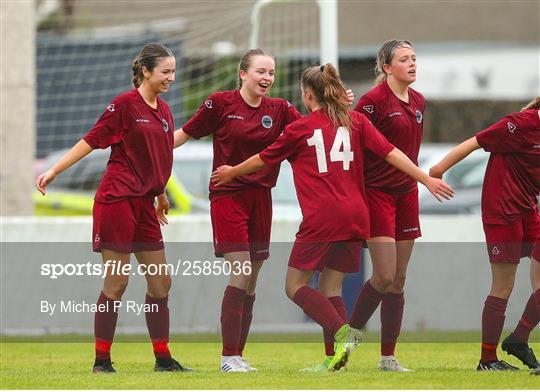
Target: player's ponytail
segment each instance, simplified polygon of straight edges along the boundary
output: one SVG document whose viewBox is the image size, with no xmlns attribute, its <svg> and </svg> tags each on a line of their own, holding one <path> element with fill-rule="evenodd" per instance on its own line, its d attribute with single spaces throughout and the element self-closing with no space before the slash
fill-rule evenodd
<svg viewBox="0 0 540 392">
<path fill-rule="evenodd" d="M 533 109 L 540 110 L 540 97 L 537 97 L 532 100 L 524 107 L 523 106 L 522 111 L 525 110 Z"/>
<path fill-rule="evenodd" d="M 132 67 L 132 83 L 135 88 L 139 87 L 144 79 L 143 68 L 144 66 L 149 71 L 153 70 L 157 64 L 160 58 L 167 57 L 174 57 L 173 52 L 165 46 L 159 43 L 147 43 L 141 50 L 137 57 L 133 60 Z"/>
<path fill-rule="evenodd" d="M 394 54 L 395 50 L 399 48 L 406 47 L 412 48 L 412 45 L 409 41 L 392 39 L 384 42 L 378 53 L 376 61 L 375 72 L 376 77 L 375 84 L 378 84 L 387 79 L 387 75 L 384 70 L 384 64 L 391 64 Z"/>
<path fill-rule="evenodd" d="M 343 126 L 351 130 L 351 117 L 349 111 L 349 104 L 345 88 L 335 67 L 331 63 L 320 66 L 315 66 L 307 68 L 302 74 L 301 79 L 301 83 L 304 89 L 309 88 L 312 92 L 317 102 L 325 113 L 327 113 L 335 127 Z"/>
</svg>

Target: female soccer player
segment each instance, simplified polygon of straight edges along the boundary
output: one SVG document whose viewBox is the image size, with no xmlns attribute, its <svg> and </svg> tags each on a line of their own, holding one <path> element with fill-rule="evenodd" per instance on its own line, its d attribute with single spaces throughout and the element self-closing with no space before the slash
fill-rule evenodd
<svg viewBox="0 0 540 392">
<path fill-rule="evenodd" d="M 216 187 L 224 186 L 240 176 L 278 166 L 285 158 L 290 161 L 294 176 L 296 190 L 303 217 L 290 257 L 285 286 L 287 296 L 303 309 L 306 314 L 323 327 L 325 335 L 332 336 L 335 346 L 335 355 L 328 361 L 327 369 L 333 371 L 344 366 L 350 352 L 359 342 L 361 335 L 360 331 L 349 326 L 330 300 L 320 292 L 311 288 L 309 282 L 315 270 L 322 271 L 322 278 L 328 289 L 340 297 L 343 278 L 347 272 L 357 272 L 359 268 L 361 241 L 369 237 L 369 220 L 364 191 L 364 179 L 363 160 L 366 150 L 370 151 L 426 185 L 437 198 L 450 198 L 453 191 L 444 182 L 429 177 L 418 168 L 402 153 L 388 142 L 365 117 L 355 112 L 349 113 L 344 87 L 335 69 L 331 64 L 307 68 L 301 76 L 302 101 L 311 114 L 286 127 L 283 133 L 275 142 L 260 153 L 233 167 L 224 165 L 211 174 Z"/>
<path fill-rule="evenodd" d="M 381 303 L 381 358 L 378 369 L 385 371 L 410 371 L 400 365 L 395 357 L 395 347 L 400 333 L 404 306 L 404 289 L 407 266 L 411 256 L 415 239 L 421 236 L 419 220 L 418 190 L 416 181 L 371 152 L 366 152 L 365 161 L 365 186 L 370 218 L 371 237 L 367 242 L 371 257 L 373 269 L 372 275 L 362 288 L 350 320 L 350 325 L 361 330 Z M 423 131 L 423 115 L 425 104 L 424 97 L 409 86 L 416 80 L 416 56 L 410 42 L 401 40 L 389 40 L 383 44 L 378 53 L 376 65 L 377 85 L 361 97 L 355 109 L 366 116 L 383 135 L 416 165 Z"/>
<path fill-rule="evenodd" d="M 269 256 L 269 245 L 272 215 L 271 188 L 275 186 L 280 166 L 275 166 L 241 178 L 219 188 L 210 182 L 211 216 L 216 256 L 224 256 L 226 261 L 248 263 L 252 268 L 242 269 L 243 274 L 237 275 L 231 274 L 223 298 L 221 310 L 221 329 L 223 342 L 221 368 L 225 372 L 242 372 L 256 370 L 242 357 L 251 324 L 257 279 L 263 263 Z M 239 64 L 238 90 L 213 93 L 201 106 L 199 110 L 182 128 L 175 132 L 175 148 L 192 138 L 199 138 L 213 133 L 213 170 L 222 165 L 235 165 L 259 152 L 276 140 L 286 125 L 301 117 L 297 109 L 284 99 L 266 97 L 274 82 L 275 72 L 275 60 L 269 53 L 261 49 L 252 49 L 245 53 Z M 165 210 L 158 207 L 158 218 L 166 224 Z M 160 196 L 165 201 L 162 205 L 166 206 L 166 196 Z M 352 101 L 353 97 L 349 95 L 348 100 Z"/>
<path fill-rule="evenodd" d="M 440 178 L 450 168 L 475 150 L 481 148 L 491 153 L 485 175 L 482 194 L 482 217 L 492 274 L 492 283 L 489 295 L 485 300 L 482 317 L 482 344 L 481 357 L 477 370 L 505 371 L 518 369 L 506 362 L 498 359 L 496 351 L 504 324 L 507 302 L 513 288 L 517 267 L 521 257 L 530 256 L 532 244 L 540 237 L 540 218 L 538 214 L 537 199 L 540 194 L 540 97 L 537 97 L 518 113 L 509 114 L 501 120 L 460 144 L 429 171 L 431 175 Z M 538 368 L 540 365 L 528 344 L 529 333 L 540 321 L 540 264 L 537 260 L 540 253 L 538 243 L 531 264 L 531 279 L 533 290 L 520 320 L 514 331 L 502 343 L 503 350 L 519 359 L 530 368 Z"/>
<path fill-rule="evenodd" d="M 95 196 L 93 212 L 93 250 L 101 253 L 106 273 L 102 291 L 97 302 L 94 324 L 96 357 L 93 372 L 115 373 L 111 363 L 110 351 L 114 336 L 118 314 L 114 305 L 116 301 L 120 301 L 128 283 L 129 274 L 114 273 L 130 263 L 130 254 L 134 253 L 139 263 L 146 266 L 154 266 L 159 275 L 146 274 L 147 288 L 146 302 L 153 311 L 145 314 L 156 360 L 155 371 L 186 371 L 191 369 L 184 367 L 171 357 L 168 346 L 169 334 L 169 310 L 167 305 L 171 279 L 160 265 L 165 264 L 164 247 L 160 228 L 154 207 L 155 196 L 161 194 L 171 173 L 173 154 L 173 118 L 168 104 L 158 96 L 166 91 L 175 79 L 175 58 L 169 49 L 159 43 L 151 43 L 144 46 L 132 65 L 133 89 L 114 98 L 92 129 L 48 171 L 39 176 L 36 181 L 37 188 L 44 196 L 46 188 L 58 175 L 90 153 L 93 149 L 111 147 L 111 155 L 104 175 Z"/>
</svg>

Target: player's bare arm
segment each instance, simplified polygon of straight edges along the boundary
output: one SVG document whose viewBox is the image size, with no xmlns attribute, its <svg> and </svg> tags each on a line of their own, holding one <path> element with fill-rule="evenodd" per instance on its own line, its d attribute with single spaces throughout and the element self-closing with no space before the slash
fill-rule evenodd
<svg viewBox="0 0 540 392">
<path fill-rule="evenodd" d="M 419 168 L 402 152 L 399 149 L 395 148 L 386 156 L 386 161 L 390 164 L 408 175 L 424 185 L 433 195 L 438 201 L 442 201 L 442 198 L 449 200 L 454 196 L 454 191 L 450 186 L 440 179 L 431 177 Z"/>
<path fill-rule="evenodd" d="M 215 184 L 217 186 L 231 182 L 235 178 L 239 176 L 246 175 L 257 171 L 265 167 L 266 165 L 263 160 L 259 156 L 259 154 L 256 154 L 243 162 L 233 167 L 226 165 L 221 166 L 212 173 L 211 179 Z"/>
<path fill-rule="evenodd" d="M 186 142 L 191 139 L 191 136 L 184 132 L 182 128 L 180 128 L 174 132 L 174 148 L 176 148 L 182 145 Z"/>
<path fill-rule="evenodd" d="M 38 177 L 36 181 L 36 186 L 39 192 L 45 195 L 45 189 L 55 178 L 58 175 L 86 156 L 93 150 L 85 140 L 81 140 L 69 151 L 50 169 Z"/>
<path fill-rule="evenodd" d="M 443 174 L 449 169 L 469 155 L 471 153 L 481 147 L 478 143 L 476 136 L 474 136 L 460 144 L 452 150 L 438 163 L 432 167 L 430 169 L 429 173 L 431 177 L 442 178 Z"/>
</svg>

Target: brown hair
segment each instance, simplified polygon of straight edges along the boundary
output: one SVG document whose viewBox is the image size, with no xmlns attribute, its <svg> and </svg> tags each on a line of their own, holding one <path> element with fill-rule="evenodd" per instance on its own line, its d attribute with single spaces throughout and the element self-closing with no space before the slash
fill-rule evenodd
<svg viewBox="0 0 540 392">
<path fill-rule="evenodd" d="M 376 76 L 375 83 L 378 84 L 387 79 L 387 75 L 384 71 L 383 65 L 387 64 L 391 64 L 394 54 L 395 50 L 399 48 L 407 47 L 408 46 L 412 48 L 412 45 L 409 41 L 392 39 L 384 42 L 382 46 L 379 50 L 376 61 L 375 72 Z"/>
<path fill-rule="evenodd" d="M 149 71 L 152 71 L 158 63 L 160 58 L 169 57 L 174 57 L 173 52 L 165 46 L 159 43 L 148 43 L 142 48 L 140 52 L 134 60 L 132 64 L 132 83 L 135 88 L 139 87 L 144 79 L 143 72 L 143 66 Z"/>
<path fill-rule="evenodd" d="M 243 82 L 240 76 L 240 71 L 247 72 L 251 64 L 251 58 L 257 56 L 266 56 L 271 58 L 275 61 L 274 56 L 268 52 L 260 48 L 254 48 L 256 49 L 251 49 L 246 52 L 242 57 L 239 63 L 238 70 L 238 90 L 242 87 Z"/>
<path fill-rule="evenodd" d="M 540 98 L 538 95 L 537 97 L 530 101 L 526 106 L 521 109 L 522 111 L 524 110 L 533 109 L 540 110 Z"/>
<path fill-rule="evenodd" d="M 323 111 L 327 113 L 330 118 L 332 123 L 335 127 L 342 126 L 347 127 L 350 131 L 351 121 L 351 117 L 349 111 L 349 105 L 345 88 L 335 67 L 331 63 L 320 66 L 312 66 L 303 71 L 301 78 L 301 84 L 304 89 L 309 88 L 312 92 L 318 104 L 320 104 Z"/>
</svg>

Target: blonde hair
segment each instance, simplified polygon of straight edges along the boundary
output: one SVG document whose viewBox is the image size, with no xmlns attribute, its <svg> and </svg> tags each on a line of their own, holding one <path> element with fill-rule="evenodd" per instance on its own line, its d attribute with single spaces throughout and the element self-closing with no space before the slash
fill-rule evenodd
<svg viewBox="0 0 540 392">
<path fill-rule="evenodd" d="M 540 110 L 540 97 L 537 96 L 537 97 L 531 100 L 526 106 L 521 109 L 522 111 L 524 110 L 533 109 Z"/>
<path fill-rule="evenodd" d="M 378 84 L 387 79 L 387 75 L 384 71 L 384 64 L 391 64 L 396 49 L 406 47 L 412 48 L 412 45 L 409 41 L 392 39 L 384 42 L 382 46 L 379 50 L 376 61 L 375 72 L 376 76 L 375 83 Z"/>
<path fill-rule="evenodd" d="M 334 127 L 344 126 L 350 130 L 351 122 L 351 117 L 349 111 L 349 104 L 345 88 L 335 67 L 331 63 L 320 66 L 312 66 L 303 71 L 301 78 L 301 84 L 304 89 L 309 88 L 314 95 L 315 99 L 325 113 L 329 116 Z"/>
<path fill-rule="evenodd" d="M 242 87 L 243 82 L 240 76 L 240 71 L 247 72 L 251 64 L 251 58 L 257 56 L 264 56 L 272 58 L 275 62 L 275 57 L 268 52 L 260 48 L 254 48 L 256 49 L 251 49 L 246 52 L 242 57 L 239 63 L 238 70 L 238 90 Z"/>
</svg>

